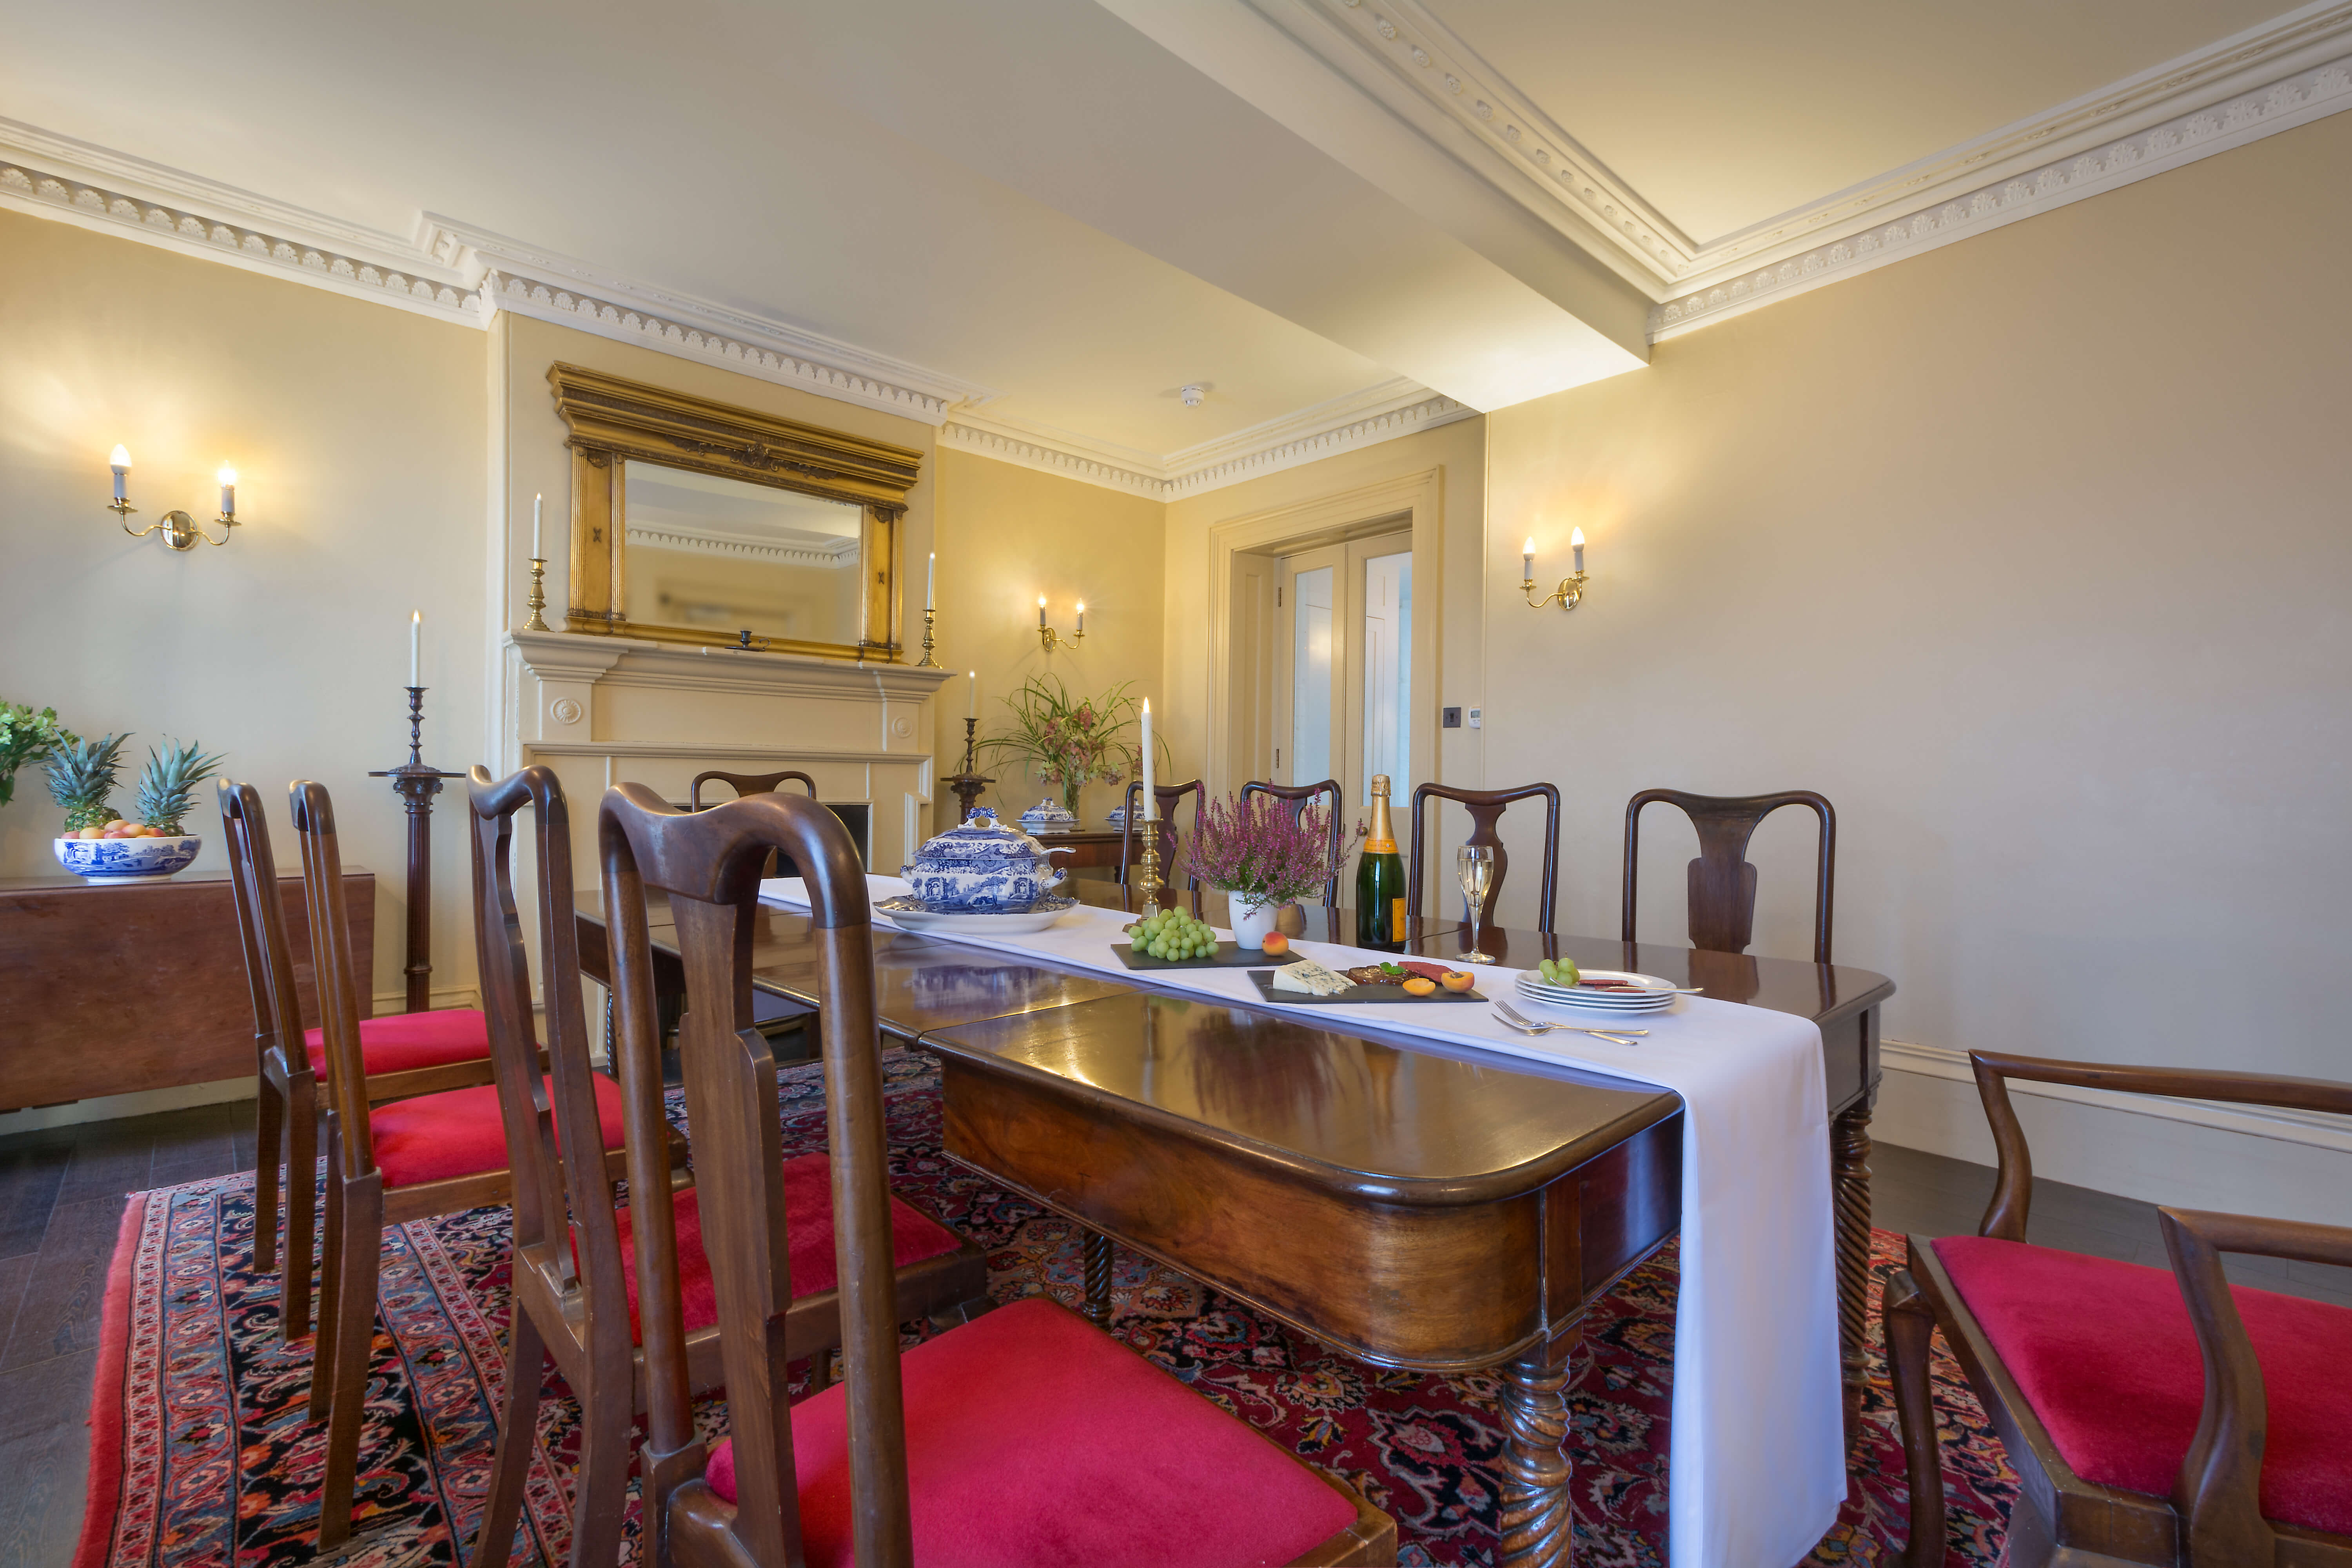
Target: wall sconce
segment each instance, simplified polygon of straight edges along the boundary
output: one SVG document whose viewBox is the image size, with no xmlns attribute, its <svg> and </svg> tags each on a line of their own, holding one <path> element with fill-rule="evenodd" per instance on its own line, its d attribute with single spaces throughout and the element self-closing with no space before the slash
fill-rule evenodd
<svg viewBox="0 0 2352 1568">
<path fill-rule="evenodd" d="M 1536 586 L 1533 573 L 1535 543 L 1531 536 L 1524 542 L 1522 591 L 1529 606 L 1539 609 L 1556 602 L 1565 610 L 1573 610 L 1580 601 L 1582 588 L 1588 577 L 1584 570 L 1584 537 L 1580 526 L 1571 531 L 1572 575 L 1563 579 L 1554 592 L 1539 599 L 1533 596 Z"/>
<path fill-rule="evenodd" d="M 107 509 L 116 512 L 125 532 L 135 539 L 155 534 L 174 552 L 188 552 L 199 541 L 216 546 L 226 544 L 234 528 L 239 524 L 235 507 L 236 470 L 224 464 L 216 476 L 220 486 L 220 513 L 215 521 L 224 529 L 220 538 L 213 538 L 184 510 L 174 510 L 144 529 L 132 530 L 126 518 L 137 510 L 129 506 L 125 498 L 126 476 L 132 463 L 125 447 L 117 445 L 109 458 L 113 479 L 113 499 Z"/>
<path fill-rule="evenodd" d="M 1085 607 L 1083 600 L 1077 602 L 1076 607 L 1076 616 L 1075 632 L 1066 638 L 1060 637 L 1055 630 L 1047 624 L 1046 597 L 1041 595 L 1038 598 L 1038 623 L 1043 650 L 1050 653 L 1059 647 L 1066 646 L 1074 648 L 1085 637 L 1084 624 Z"/>
</svg>

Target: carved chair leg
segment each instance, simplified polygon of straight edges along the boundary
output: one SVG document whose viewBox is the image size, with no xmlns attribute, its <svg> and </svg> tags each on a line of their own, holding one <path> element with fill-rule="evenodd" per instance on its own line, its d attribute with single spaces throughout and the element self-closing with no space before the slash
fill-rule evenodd
<svg viewBox="0 0 2352 1568">
<path fill-rule="evenodd" d="M 323 1246 L 320 1258 L 317 1319 L 308 1403 L 308 1419 L 316 1422 L 326 1418 L 331 1407 L 336 1338 L 341 1321 L 339 1314 L 341 1247 L 347 1223 L 345 1194 L 340 1174 L 340 1135 L 337 1119 L 331 1112 L 327 1119 L 327 1166 Z M 308 1289 L 307 1268 L 302 1286 Z"/>
<path fill-rule="evenodd" d="M 525 1485 L 535 1444 L 537 1415 L 544 1372 L 545 1346 L 533 1319 L 518 1307 L 514 1309 L 506 1370 L 506 1396 L 495 1448 L 489 1485 L 468 1568 L 506 1568 L 519 1522 Z"/>
<path fill-rule="evenodd" d="M 1565 1568 L 1573 1562 L 1571 1464 L 1562 1450 L 1570 1422 L 1565 1390 L 1573 1352 L 1580 1339 L 1580 1325 L 1571 1325 L 1505 1366 L 1502 1394 L 1507 1440 L 1500 1462 L 1505 1477 L 1500 1515 L 1501 1549 L 1498 1563 L 1509 1568 Z"/>
<path fill-rule="evenodd" d="M 333 1269 L 334 1358 L 329 1405 L 326 1455 L 321 1489 L 319 1546 L 321 1554 L 339 1548 L 350 1539 L 357 1467 L 373 1348 L 383 1226 L 381 1179 L 372 1175 L 352 1183 L 344 1197 L 340 1248 L 330 1263 Z M 314 1368 L 314 1393 L 321 1381 Z"/>
<path fill-rule="evenodd" d="M 1936 1320 L 1907 1268 L 1890 1276 L 1884 1299 L 1885 1329 L 1891 1379 L 1906 1455 L 1910 1491 L 1910 1535 L 1904 1562 L 1907 1568 L 1940 1568 L 1946 1560 L 1945 1510 L 1939 1449 L 1929 1375 L 1929 1361 Z"/>
<path fill-rule="evenodd" d="M 1113 1261 L 1113 1247 L 1109 1238 L 1101 1233 L 1090 1229 L 1085 1232 L 1083 1246 L 1085 1290 L 1084 1315 L 1098 1327 L 1108 1327 L 1111 1318 L 1111 1293 Z"/>
<path fill-rule="evenodd" d="M 256 1113 L 256 1144 L 257 1157 L 251 1263 L 254 1273 L 264 1274 L 275 1271 L 278 1255 L 280 1176 L 285 1152 L 283 1142 L 286 1129 L 285 1099 L 266 1073 L 258 1075 Z M 291 1338 L 285 1322 L 286 1290 L 281 1283 L 281 1334 Z"/>
<path fill-rule="evenodd" d="M 279 1262 L 281 1292 L 281 1329 L 284 1341 L 290 1342 L 309 1333 L 312 1327 L 312 1274 L 316 1247 L 319 1173 L 320 1120 L 314 1087 L 307 1081 L 294 1086 L 286 1107 L 285 1237 Z"/>
<path fill-rule="evenodd" d="M 1836 1117 L 1831 1130 L 1832 1165 L 1842 1371 L 1845 1435 L 1850 1447 L 1859 1429 L 1863 1396 L 1868 1383 L 1866 1343 L 1872 1237 L 1871 1173 L 1867 1162 L 1873 1145 L 1867 1131 L 1873 1107 L 1870 1096 Z"/>
<path fill-rule="evenodd" d="M 628 1474 L 634 1459 L 632 1383 L 625 1362 L 615 1383 L 592 1386 L 582 1399 L 582 1427 L 570 1568 L 604 1568 L 617 1562 L 625 1519 Z"/>
</svg>

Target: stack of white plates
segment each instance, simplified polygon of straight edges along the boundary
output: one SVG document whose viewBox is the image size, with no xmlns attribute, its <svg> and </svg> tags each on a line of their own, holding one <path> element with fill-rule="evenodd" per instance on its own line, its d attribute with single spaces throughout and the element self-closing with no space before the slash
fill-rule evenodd
<svg viewBox="0 0 2352 1568">
<path fill-rule="evenodd" d="M 1670 982 L 1654 976 L 1626 972 L 1582 970 L 1580 976 L 1585 983 L 1597 982 L 1627 989 L 1600 989 L 1590 984 L 1564 986 L 1545 982 L 1538 971 L 1522 972 L 1517 985 L 1525 999 L 1548 1005 L 1618 1013 L 1645 1013 L 1664 1010 L 1673 1004 L 1677 988 Z"/>
</svg>

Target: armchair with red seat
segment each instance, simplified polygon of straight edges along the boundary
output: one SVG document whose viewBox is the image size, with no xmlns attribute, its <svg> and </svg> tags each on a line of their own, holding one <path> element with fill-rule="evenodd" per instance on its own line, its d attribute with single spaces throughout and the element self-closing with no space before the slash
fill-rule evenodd
<svg viewBox="0 0 2352 1568">
<path fill-rule="evenodd" d="M 2004 1562 L 2013 1568 L 2130 1563 L 2239 1568 L 2352 1563 L 2352 1309 L 2228 1284 L 2219 1261 L 2224 1251 L 2352 1266 L 2352 1227 L 2161 1208 L 2171 1272 L 2029 1245 L 2025 1229 L 2032 1181 L 2030 1154 L 2006 1087 L 2010 1078 L 2142 1094 L 2352 1114 L 2352 1084 L 2226 1072 L 2105 1066 L 1973 1052 L 1970 1059 L 1998 1147 L 2000 1171 L 1979 1236 L 1909 1239 L 1907 1267 L 1890 1276 L 1884 1299 L 1887 1352 L 1910 1471 L 1910 1568 L 1946 1562 L 1944 1496 L 1927 1365 L 1933 1334 L 1939 1327 L 1991 1420 L 2022 1483 L 2010 1522 Z"/>
</svg>

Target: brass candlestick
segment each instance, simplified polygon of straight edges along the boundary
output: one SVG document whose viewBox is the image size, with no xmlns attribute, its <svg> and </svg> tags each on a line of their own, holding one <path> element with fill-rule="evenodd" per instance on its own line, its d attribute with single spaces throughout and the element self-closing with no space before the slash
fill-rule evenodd
<svg viewBox="0 0 2352 1568">
<path fill-rule="evenodd" d="M 923 653 L 917 668 L 940 668 L 933 654 L 934 644 L 933 630 L 935 619 L 935 609 L 927 605 L 924 614 L 925 631 L 921 646 Z"/>
<path fill-rule="evenodd" d="M 546 602 L 543 587 L 543 574 L 546 559 L 534 556 L 530 561 L 531 584 L 527 603 L 530 615 L 521 630 L 548 631 L 551 629 L 544 621 L 541 612 Z"/>
<path fill-rule="evenodd" d="M 961 806 L 959 823 L 969 818 L 982 790 L 996 781 L 992 778 L 980 775 L 976 768 L 976 717 L 967 717 L 966 749 L 961 772 L 943 780 L 959 800 Z"/>
<path fill-rule="evenodd" d="M 1139 807 L 1144 811 L 1144 844 L 1134 879 L 1134 894 L 1132 912 L 1148 915 L 1154 910 L 1162 886 L 1158 848 L 1157 816 L 1148 801 Z"/>
</svg>

